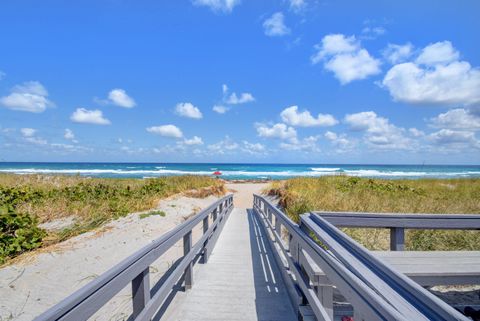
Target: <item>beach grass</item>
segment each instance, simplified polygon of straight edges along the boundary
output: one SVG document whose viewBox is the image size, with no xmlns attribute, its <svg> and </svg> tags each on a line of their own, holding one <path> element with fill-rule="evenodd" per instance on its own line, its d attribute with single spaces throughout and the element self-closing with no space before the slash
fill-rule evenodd
<svg viewBox="0 0 480 321">
<path fill-rule="evenodd" d="M 96 228 L 109 221 L 126 215 L 133 212 L 144 211 L 154 209 L 157 205 L 159 200 L 178 193 L 186 193 L 191 197 L 205 197 L 209 195 L 223 195 L 226 191 L 222 181 L 213 178 L 193 175 L 144 179 L 92 178 L 75 176 L 17 175 L 11 174 L 0 174 L 0 262 L 7 257 L 11 257 L 40 246 L 55 243 Z M 63 220 L 72 222 L 67 226 L 55 231 L 46 232 L 38 228 L 38 224 L 53 222 L 61 222 Z M 18 240 L 19 231 L 28 236 Z M 162 215 L 156 212 L 150 215 Z"/>
<path fill-rule="evenodd" d="M 309 211 L 344 211 L 390 213 L 427 213 L 450 214 L 460 213 L 471 214 L 480 214 L 480 179 L 431 179 L 409 180 L 386 180 L 341 176 L 333 177 L 307 178 L 296 178 L 284 181 L 272 182 L 265 192 L 279 197 L 280 204 L 294 221 L 299 221 L 299 215 Z M 407 230 L 406 237 L 406 248 L 410 250 L 480 250 L 480 231 L 412 230 Z M 387 250 L 389 246 L 389 231 L 385 229 L 362 229 L 344 228 L 345 232 L 371 250 Z"/>
</svg>

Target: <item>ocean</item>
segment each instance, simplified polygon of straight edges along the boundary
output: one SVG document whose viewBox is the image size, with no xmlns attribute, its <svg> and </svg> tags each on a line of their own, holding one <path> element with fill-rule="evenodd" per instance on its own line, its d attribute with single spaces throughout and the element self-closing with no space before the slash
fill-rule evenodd
<svg viewBox="0 0 480 321">
<path fill-rule="evenodd" d="M 480 165 L 368 165 L 314 164 L 236 164 L 194 163 L 190 164 L 180 163 L 50 163 L 2 162 L 0 166 L 0 173 L 33 174 L 53 174 L 76 175 L 95 177 L 126 178 L 143 178 L 186 174 L 201 175 L 212 175 L 216 171 L 220 171 L 223 179 L 283 179 L 295 177 L 314 177 L 338 175 L 346 175 L 362 177 L 395 179 L 402 178 L 416 179 L 423 178 L 465 178 L 480 177 Z"/>
</svg>

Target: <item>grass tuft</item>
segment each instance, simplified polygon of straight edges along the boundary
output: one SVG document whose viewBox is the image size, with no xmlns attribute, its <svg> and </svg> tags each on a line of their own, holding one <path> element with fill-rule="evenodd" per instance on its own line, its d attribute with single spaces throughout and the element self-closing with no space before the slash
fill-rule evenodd
<svg viewBox="0 0 480 321">
<path fill-rule="evenodd" d="M 140 214 L 139 217 L 141 219 L 143 219 L 152 216 L 158 216 L 165 217 L 166 215 L 167 214 L 163 211 L 158 210 L 156 211 L 152 211 L 145 213 Z"/>
</svg>

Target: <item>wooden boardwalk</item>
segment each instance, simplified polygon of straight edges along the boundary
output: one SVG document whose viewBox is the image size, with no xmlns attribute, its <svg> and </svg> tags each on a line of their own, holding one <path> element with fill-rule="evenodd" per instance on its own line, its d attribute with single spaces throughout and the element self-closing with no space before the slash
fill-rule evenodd
<svg viewBox="0 0 480 321">
<path fill-rule="evenodd" d="M 296 317 L 268 242 L 260 224 L 251 210 L 235 208 L 230 215 L 207 264 L 199 264 L 194 272 L 194 283 L 192 289 L 185 294 L 179 292 L 169 307 L 162 320 L 176 321 L 229 320 L 296 320 Z"/>
<path fill-rule="evenodd" d="M 253 196 L 253 209 L 233 207 L 233 195 L 227 195 L 141 249 L 36 318 L 35 321 L 68 321 L 87 320 L 104 306 L 123 289 L 131 284 L 133 312 L 128 320 L 143 321 L 225 321 L 257 321 L 310 320 L 327 321 L 338 320 L 342 315 L 353 316 L 356 321 L 385 320 L 465 320 L 469 319 L 419 285 L 456 284 L 478 284 L 480 273 L 477 253 L 463 252 L 440 253 L 390 252 L 384 254 L 371 252 L 350 238 L 335 226 L 390 228 L 392 250 L 403 250 L 404 230 L 417 228 L 480 229 L 480 216 L 466 215 L 425 215 L 362 213 L 304 213 L 297 224 L 267 199 L 259 195 Z M 153 285 L 150 280 L 151 264 L 178 242 L 183 242 L 184 255 Z M 334 311 L 333 288 L 342 294 L 350 305 L 350 311 Z M 460 267 L 466 263 L 473 267 Z"/>
</svg>

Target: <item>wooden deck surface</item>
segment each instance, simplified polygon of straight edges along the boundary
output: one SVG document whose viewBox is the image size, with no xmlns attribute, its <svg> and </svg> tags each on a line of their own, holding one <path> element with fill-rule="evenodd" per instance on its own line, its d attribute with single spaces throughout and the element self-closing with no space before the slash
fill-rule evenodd
<svg viewBox="0 0 480 321">
<path fill-rule="evenodd" d="M 161 320 L 177 321 L 228 320 L 273 320 L 280 321 L 297 319 L 287 293 L 267 240 L 263 240 L 263 234 L 259 224 L 251 212 L 240 208 L 235 208 L 230 215 L 207 264 L 199 264 L 194 274 L 194 284 L 192 289 L 185 293 L 179 292 Z"/>
</svg>

